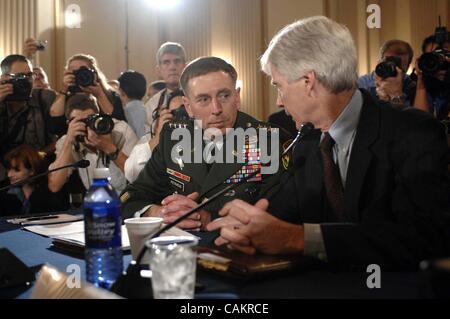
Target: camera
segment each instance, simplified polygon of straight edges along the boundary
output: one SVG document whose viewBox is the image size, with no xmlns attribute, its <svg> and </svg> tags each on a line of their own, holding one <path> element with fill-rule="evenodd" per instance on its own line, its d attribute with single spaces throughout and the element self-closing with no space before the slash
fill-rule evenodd
<svg viewBox="0 0 450 319">
<path fill-rule="evenodd" d="M 85 66 L 81 66 L 78 70 L 72 72 L 75 77 L 75 85 L 69 87 L 69 91 L 73 94 L 77 93 L 82 92 L 81 88 L 79 87 L 88 87 L 93 85 L 96 81 L 96 71 Z"/>
<path fill-rule="evenodd" d="M 2 81 L 1 84 L 13 84 L 13 93 L 6 97 L 5 101 L 27 101 L 31 98 L 32 84 L 27 75 L 23 74 L 15 74 L 10 79 Z"/>
<path fill-rule="evenodd" d="M 437 47 L 433 52 L 425 53 L 421 55 L 418 61 L 418 65 L 423 74 L 423 79 L 427 90 L 433 97 L 442 96 L 446 98 L 450 98 L 450 64 L 447 60 L 450 56 L 450 51 L 444 47 L 445 42 L 450 42 L 450 34 L 445 26 L 443 27 L 440 26 L 436 28 L 434 36 Z"/>
<path fill-rule="evenodd" d="M 82 66 L 77 70 L 73 72 L 73 73 L 75 77 L 76 86 L 86 87 L 94 85 L 96 79 L 96 75 L 95 70 L 90 69 L 84 66 Z"/>
<path fill-rule="evenodd" d="M 397 76 L 397 72 L 396 67 L 401 68 L 401 58 L 397 56 L 388 56 L 390 57 L 385 57 L 383 61 L 378 64 L 375 69 L 375 73 L 381 78 L 384 80 L 385 79 L 391 77 L 395 77 Z"/>
<path fill-rule="evenodd" d="M 178 108 L 174 109 L 170 111 L 172 115 L 175 120 L 184 121 L 185 121 L 189 120 L 189 116 L 185 109 L 185 108 L 183 105 Z"/>
<path fill-rule="evenodd" d="M 36 47 L 38 51 L 44 51 L 46 49 L 48 42 L 49 41 L 43 40 L 38 40 L 36 43 Z"/>
<path fill-rule="evenodd" d="M 113 120 L 111 116 L 106 114 L 93 114 L 82 120 L 81 121 L 85 123 L 87 127 L 88 127 L 93 130 L 96 134 L 101 135 L 106 135 L 112 132 L 113 128 L 114 128 L 114 124 Z M 76 138 L 77 142 L 84 142 L 84 136 L 79 134 Z"/>
<path fill-rule="evenodd" d="M 450 51 L 445 49 L 438 49 L 430 53 L 424 53 L 419 59 L 418 64 L 420 68 L 424 74 L 433 75 L 437 72 L 441 70 L 449 70 L 450 65 L 446 58 L 450 58 Z"/>
<path fill-rule="evenodd" d="M 105 135 L 111 133 L 114 127 L 114 123 L 112 117 L 106 114 L 93 114 L 82 120 L 86 125 L 86 126 L 90 128 L 97 134 L 101 135 Z"/>
</svg>

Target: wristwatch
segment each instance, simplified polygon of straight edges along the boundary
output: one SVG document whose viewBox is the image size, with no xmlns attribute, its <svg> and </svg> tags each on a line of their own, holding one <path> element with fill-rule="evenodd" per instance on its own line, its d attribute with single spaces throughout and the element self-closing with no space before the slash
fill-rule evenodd
<svg viewBox="0 0 450 319">
<path fill-rule="evenodd" d="M 116 151 L 112 152 L 114 153 L 107 154 L 108 158 L 112 161 L 118 160 L 117 159 L 120 151 L 118 147 L 116 147 Z"/>
</svg>

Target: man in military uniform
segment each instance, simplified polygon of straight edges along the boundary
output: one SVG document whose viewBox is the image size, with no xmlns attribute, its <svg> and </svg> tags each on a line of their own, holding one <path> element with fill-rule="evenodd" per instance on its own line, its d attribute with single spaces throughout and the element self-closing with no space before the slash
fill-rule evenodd
<svg viewBox="0 0 450 319">
<path fill-rule="evenodd" d="M 270 163 L 278 162 L 279 152 L 278 135 L 266 125 L 246 114 L 238 111 L 240 104 L 239 89 L 236 89 L 237 74 L 233 66 L 216 57 L 204 57 L 191 62 L 183 72 L 180 82 L 186 95 L 183 99 L 187 113 L 195 120 L 187 121 L 174 121 L 166 124 L 162 131 L 160 142 L 146 165 L 136 180 L 126 188 L 121 197 L 123 217 L 142 216 L 162 216 L 165 223 L 170 223 L 199 203 L 204 201 L 231 183 L 237 183 L 257 170 L 269 166 L 268 162 L 262 161 L 265 153 L 274 158 Z M 267 195 L 279 174 L 277 165 L 273 174 L 258 174 L 206 206 L 202 210 L 179 223 L 178 227 L 193 230 L 204 229 L 209 222 L 218 216 L 218 212 L 226 202 L 238 198 L 253 204 L 262 195 Z M 258 135 L 247 136 L 236 143 L 230 143 L 231 135 L 226 131 L 231 128 L 247 130 L 252 127 Z M 172 135 L 179 127 L 190 133 L 187 144 L 181 144 L 179 140 L 172 140 Z M 272 136 L 277 141 L 267 148 L 258 137 L 262 129 L 266 131 L 269 142 Z M 210 136 L 206 138 L 207 132 L 215 129 L 215 139 Z M 198 151 L 198 138 L 200 132 L 200 146 Z M 235 161 L 225 161 L 232 156 Z"/>
</svg>

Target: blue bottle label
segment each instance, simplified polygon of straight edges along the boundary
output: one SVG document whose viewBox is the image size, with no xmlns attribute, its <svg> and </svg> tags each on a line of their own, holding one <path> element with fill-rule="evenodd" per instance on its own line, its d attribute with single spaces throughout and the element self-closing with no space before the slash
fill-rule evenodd
<svg viewBox="0 0 450 319">
<path fill-rule="evenodd" d="M 121 230 L 120 211 L 119 207 L 109 207 L 106 212 L 100 212 L 99 209 L 85 208 L 85 226 L 86 246 L 90 248 L 100 248 L 121 247 Z"/>
</svg>

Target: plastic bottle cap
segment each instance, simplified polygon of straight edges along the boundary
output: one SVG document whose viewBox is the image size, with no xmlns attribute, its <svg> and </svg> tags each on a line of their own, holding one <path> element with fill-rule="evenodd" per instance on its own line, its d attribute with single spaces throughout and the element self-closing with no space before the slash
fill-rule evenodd
<svg viewBox="0 0 450 319">
<path fill-rule="evenodd" d="M 96 168 L 94 172 L 94 179 L 107 179 L 111 178 L 111 176 L 109 168 Z"/>
</svg>

